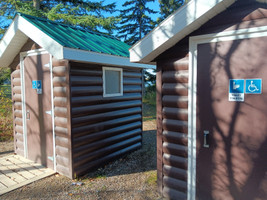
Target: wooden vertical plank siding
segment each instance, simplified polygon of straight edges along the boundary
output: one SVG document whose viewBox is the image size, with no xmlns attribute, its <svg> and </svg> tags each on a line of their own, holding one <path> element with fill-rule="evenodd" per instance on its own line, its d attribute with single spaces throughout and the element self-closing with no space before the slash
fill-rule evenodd
<svg viewBox="0 0 267 200">
<path fill-rule="evenodd" d="M 188 104 L 188 57 L 175 60 L 158 62 L 158 69 L 157 90 L 158 96 L 157 101 L 158 105 L 157 109 L 158 131 L 157 137 L 158 143 L 158 176 L 159 180 L 158 182 L 159 190 L 163 195 L 163 196 L 168 198 L 185 199 L 187 198 L 187 129 L 188 114 L 187 110 Z"/>
<path fill-rule="evenodd" d="M 24 148 L 23 129 L 22 109 L 22 101 L 21 94 L 22 96 L 21 86 L 21 82 L 20 69 L 19 64 L 16 70 L 12 72 L 11 77 L 12 98 L 13 117 L 13 121 L 14 141 L 14 149 L 15 153 L 19 155 L 24 156 Z"/>
<path fill-rule="evenodd" d="M 65 60 L 60 60 L 53 59 L 52 66 L 53 64 L 53 77 L 54 103 L 55 125 L 55 132 L 56 154 L 56 170 L 60 173 L 73 179 L 72 161 L 71 124 L 71 116 L 70 99 L 69 76 L 69 61 Z"/>
<path fill-rule="evenodd" d="M 124 154 L 137 149 L 141 147 L 142 136 L 142 69 L 133 69 L 123 68 L 123 96 L 103 98 L 103 94 L 102 65 L 77 63 L 72 62 L 70 71 L 71 83 L 71 90 L 72 124 L 73 146 L 73 164 L 75 176 L 81 175 L 87 172 L 91 169 L 99 166 Z"/>
</svg>

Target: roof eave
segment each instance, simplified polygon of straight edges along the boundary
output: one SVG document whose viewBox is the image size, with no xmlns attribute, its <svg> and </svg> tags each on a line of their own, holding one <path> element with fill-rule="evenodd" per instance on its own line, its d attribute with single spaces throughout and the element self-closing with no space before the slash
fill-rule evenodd
<svg viewBox="0 0 267 200">
<path fill-rule="evenodd" d="M 64 59 L 81 62 L 81 61 L 84 62 L 93 63 L 111 66 L 127 67 L 140 68 L 149 69 L 153 69 L 157 68 L 153 65 L 151 65 L 136 63 L 131 63 L 128 57 L 124 57 L 113 55 L 106 54 L 89 51 L 82 50 L 78 49 L 74 49 L 66 47 L 64 47 L 63 50 L 63 55 Z"/>
<path fill-rule="evenodd" d="M 9 67 L 9 66 L 14 59 L 16 55 L 20 52 L 20 50 L 26 42 L 28 39 L 28 37 L 23 33 L 19 30 L 18 23 L 18 17 L 17 15 L 4 35 L 1 41 L 0 42 L 0 67 Z"/>
<path fill-rule="evenodd" d="M 27 42 L 28 38 L 32 39 L 35 42 L 43 48 L 45 49 L 51 54 L 58 59 L 63 59 L 63 46 L 58 43 L 39 29 L 22 17 L 18 15 L 17 15 L 9 27 L 5 34 L 0 43 L 0 67 L 7 67 L 11 64 L 15 57 L 20 51 L 24 44 Z"/>
<path fill-rule="evenodd" d="M 9 67 L 13 61 L 15 57 L 19 54 L 21 49 L 28 39 L 29 38 L 35 42 L 44 49 L 57 59 L 65 59 L 77 61 L 81 61 L 106 65 L 117 66 L 121 66 L 139 68 L 150 68 L 155 69 L 155 66 L 136 63 L 131 63 L 129 59 L 130 58 L 113 55 L 106 54 L 83 50 L 64 47 L 52 38 L 21 16 L 17 15 L 11 24 L 0 43 L 0 67 Z"/>
<path fill-rule="evenodd" d="M 166 50 L 173 46 L 183 38 L 188 35 L 201 26 L 209 20 L 224 10 L 235 2 L 237 0 L 196 0 L 192 0 L 187 4 L 180 9 L 179 9 L 165 20 L 157 27 L 144 38 L 130 48 L 130 61 L 133 62 L 146 63 L 150 63 L 158 56 Z"/>
</svg>

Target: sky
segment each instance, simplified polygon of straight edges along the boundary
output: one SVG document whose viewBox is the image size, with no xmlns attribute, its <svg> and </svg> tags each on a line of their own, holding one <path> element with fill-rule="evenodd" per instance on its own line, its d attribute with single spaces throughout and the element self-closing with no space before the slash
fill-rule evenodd
<svg viewBox="0 0 267 200">
<path fill-rule="evenodd" d="M 122 5 L 125 4 L 123 3 L 127 1 L 125 0 L 105 0 L 104 2 L 107 4 L 112 3 L 116 3 L 117 7 L 117 9 L 121 10 L 122 9 L 123 9 Z M 158 12 L 160 11 L 159 6 L 158 0 L 154 0 L 154 2 L 151 2 L 147 3 L 147 6 L 151 9 Z M 153 15 L 150 15 L 154 21 L 155 20 L 159 17 L 159 14 L 151 14 Z M 92 0 L 90 1 L 96 2 L 100 1 L 98 0 Z"/>
<path fill-rule="evenodd" d="M 104 0 L 104 4 L 115 3 L 116 3 L 117 9 L 119 10 L 123 9 L 123 6 L 122 6 L 126 0 Z M 147 3 L 148 7 L 153 10 L 159 12 L 160 8 L 159 10 L 159 5 L 158 0 L 154 0 L 154 2 L 151 2 Z M 155 14 L 151 14 L 150 17 L 154 20 L 155 20 L 159 17 L 159 13 Z M 11 23 L 12 20 L 7 20 L 1 21 L 2 17 L 0 15 L 0 23 L 7 23 L 7 24 Z M 95 2 L 99 2 L 99 0 L 91 0 L 89 1 Z M 114 14 L 118 15 L 120 13 L 118 12 Z M 109 14 L 107 14 L 107 16 L 112 16 Z"/>
<path fill-rule="evenodd" d="M 122 6 L 125 1 L 126 3 L 126 0 L 104 0 L 105 4 L 114 3 L 116 3 L 117 7 L 118 10 L 119 8 L 119 10 L 123 9 L 123 6 Z M 154 2 L 151 2 L 147 3 L 148 7 L 155 11 L 159 12 L 160 8 L 159 10 L 159 4 L 158 0 L 154 0 Z M 156 20 L 159 16 L 158 12 L 157 14 L 153 14 L 149 15 L 151 16 L 153 20 Z M 89 1 L 95 2 L 99 2 L 99 0 L 91 0 Z M 8 20 L 8 23 L 12 22 L 10 21 L 12 20 Z M 0 15 L 0 19 L 1 21 L 1 17 Z M 117 12 L 116 14 L 118 14 Z"/>
</svg>

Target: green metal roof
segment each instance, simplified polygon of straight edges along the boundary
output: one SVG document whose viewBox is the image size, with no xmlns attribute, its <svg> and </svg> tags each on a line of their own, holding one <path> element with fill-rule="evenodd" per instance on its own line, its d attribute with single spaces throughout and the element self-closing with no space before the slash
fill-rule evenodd
<svg viewBox="0 0 267 200">
<path fill-rule="evenodd" d="M 55 22 L 41 18 L 31 16 L 19 13 L 19 15 L 31 23 L 64 47 L 70 47 L 68 48 L 78 49 L 95 52 L 125 57 L 129 57 L 129 50 L 130 46 L 114 37 L 99 33 L 85 30 L 68 25 Z"/>
</svg>

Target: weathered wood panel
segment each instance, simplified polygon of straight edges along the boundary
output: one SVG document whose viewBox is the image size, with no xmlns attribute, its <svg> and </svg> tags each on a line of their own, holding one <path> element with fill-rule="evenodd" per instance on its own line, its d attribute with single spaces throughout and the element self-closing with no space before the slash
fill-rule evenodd
<svg viewBox="0 0 267 200">
<path fill-rule="evenodd" d="M 71 95 L 72 128 L 73 146 L 73 153 L 74 173 L 78 176 L 83 174 L 94 168 L 102 165 L 107 162 L 133 150 L 140 148 L 142 140 L 141 136 L 142 134 L 142 71 L 139 69 L 123 69 L 123 96 L 103 98 L 103 90 L 102 65 L 85 64 L 72 62 L 71 65 L 70 75 Z"/>
</svg>

